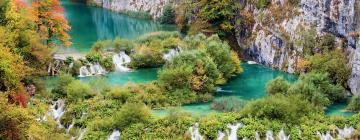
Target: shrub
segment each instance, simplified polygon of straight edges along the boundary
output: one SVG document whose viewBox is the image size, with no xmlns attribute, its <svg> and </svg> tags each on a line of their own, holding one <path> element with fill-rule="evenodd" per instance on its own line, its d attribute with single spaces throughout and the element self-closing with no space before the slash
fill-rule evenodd
<svg viewBox="0 0 360 140">
<path fill-rule="evenodd" d="M 256 5 L 257 9 L 259 9 L 267 7 L 271 2 L 272 1 L 266 0 L 257 0 Z"/>
<path fill-rule="evenodd" d="M 127 54 L 130 54 L 132 49 L 134 49 L 135 45 L 136 44 L 132 41 L 124 39 L 118 38 L 114 39 L 113 42 L 114 50 L 117 52 L 123 51 Z"/>
<path fill-rule="evenodd" d="M 103 58 L 104 57 L 100 54 L 102 53 L 94 52 L 93 51 L 91 52 L 85 56 L 87 61 L 91 63 L 93 63 L 100 62 Z"/>
<path fill-rule="evenodd" d="M 109 56 L 105 58 L 100 61 L 100 65 L 104 67 L 107 71 L 114 71 L 115 69 L 115 65 L 114 67 L 112 56 Z"/>
<path fill-rule="evenodd" d="M 343 87 L 342 86 L 333 84 L 330 79 L 327 73 L 318 73 L 312 72 L 310 73 L 301 75 L 298 81 L 291 86 L 289 90 L 290 95 L 291 94 L 300 94 L 304 96 L 307 100 L 316 105 L 319 107 L 329 106 L 332 102 L 337 101 L 343 100 L 345 97 L 345 91 Z"/>
<path fill-rule="evenodd" d="M 114 122 L 117 129 L 122 130 L 132 125 L 132 124 L 141 123 L 145 123 L 143 124 L 149 123 L 149 122 L 151 119 L 151 114 L 149 108 L 147 108 L 144 104 L 134 103 L 127 103 L 113 116 L 114 118 Z"/>
<path fill-rule="evenodd" d="M 350 102 L 347 108 L 349 110 L 355 112 L 359 112 L 360 110 L 360 95 L 356 95 L 352 97 Z"/>
<path fill-rule="evenodd" d="M 215 63 L 203 52 L 198 51 L 194 51 L 188 52 L 184 52 L 177 56 L 173 58 L 173 60 L 168 63 L 164 66 L 164 69 L 159 72 L 158 77 L 159 77 L 158 81 L 161 87 L 170 92 L 177 92 L 182 91 L 180 92 L 188 91 L 183 94 L 185 97 L 191 95 L 194 91 L 197 95 L 206 94 L 211 94 L 215 91 L 215 86 L 218 80 L 220 75 Z M 169 94 L 172 95 L 178 96 L 175 94 Z M 197 100 L 202 100 L 201 98 Z"/>
<path fill-rule="evenodd" d="M 290 83 L 287 81 L 282 77 L 277 77 L 277 78 L 268 82 L 266 87 L 267 91 L 268 94 L 270 95 L 274 95 L 279 93 L 282 94 L 286 94 L 288 90 L 290 87 Z"/>
<path fill-rule="evenodd" d="M 175 11 L 171 5 L 166 5 L 164 8 L 164 10 L 161 17 L 160 18 L 160 23 L 165 24 L 174 24 L 175 22 Z"/>
<path fill-rule="evenodd" d="M 57 79 L 53 85 L 54 86 L 51 92 L 56 100 L 58 98 L 63 98 L 67 96 L 66 87 L 70 84 L 76 80 L 71 76 L 69 75 L 60 75 L 58 81 Z"/>
<path fill-rule="evenodd" d="M 318 112 L 314 108 L 312 104 L 305 100 L 300 96 L 296 95 L 292 95 L 286 96 L 281 94 L 277 94 L 272 96 L 268 96 L 265 98 L 256 100 L 246 105 L 242 112 L 243 117 L 244 116 L 250 116 L 258 118 L 262 118 L 272 120 L 276 120 L 290 124 L 299 124 L 300 122 L 300 118 L 309 115 L 314 112 Z"/>
<path fill-rule="evenodd" d="M 79 100 L 87 99 L 95 95 L 95 94 L 88 84 L 85 84 L 80 81 L 77 81 L 77 80 L 68 84 L 65 88 L 65 93 L 67 94 L 67 98 L 66 99 L 71 102 L 75 102 Z"/>
<path fill-rule="evenodd" d="M 246 101 L 241 99 L 239 99 L 235 97 L 223 97 L 215 99 L 211 105 L 211 108 L 218 111 L 225 112 L 235 112 L 239 111 L 246 105 Z"/>
<path fill-rule="evenodd" d="M 315 54 L 314 56 L 310 57 L 310 64 L 311 62 L 310 69 L 312 71 L 322 73 L 328 73 L 332 83 L 335 84 L 339 84 L 345 87 L 347 87 L 347 80 L 349 79 L 351 72 L 350 68 L 347 66 L 348 61 L 344 53 L 340 50 L 336 50 L 323 54 Z"/>
<path fill-rule="evenodd" d="M 207 46 L 206 51 L 216 64 L 217 65 L 217 69 L 221 72 L 222 76 L 226 79 L 228 79 L 242 72 L 243 71 L 241 67 L 240 66 L 240 60 L 237 56 L 237 54 L 231 51 L 230 47 L 226 42 L 222 42 L 220 38 L 216 35 L 214 35 L 208 38 L 207 39 Z"/>
</svg>

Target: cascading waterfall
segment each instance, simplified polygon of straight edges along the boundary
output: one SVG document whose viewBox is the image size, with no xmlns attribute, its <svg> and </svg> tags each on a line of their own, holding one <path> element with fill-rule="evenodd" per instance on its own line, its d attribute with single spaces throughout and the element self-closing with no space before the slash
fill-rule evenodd
<svg viewBox="0 0 360 140">
<path fill-rule="evenodd" d="M 355 129 L 353 127 L 349 127 L 345 126 L 343 129 L 337 128 L 338 131 L 338 135 L 339 139 L 344 139 L 351 138 L 352 134 Z"/>
<path fill-rule="evenodd" d="M 320 140 L 336 140 L 331 136 L 330 132 L 327 131 L 325 134 L 318 132 L 317 133 L 318 137 L 319 135 Z"/>
<path fill-rule="evenodd" d="M 110 136 L 109 136 L 107 140 L 120 140 L 120 138 L 121 134 L 119 130 L 113 130 L 113 131 Z"/>
<path fill-rule="evenodd" d="M 96 64 L 89 64 L 89 66 L 84 66 L 80 67 L 79 73 L 79 77 L 84 77 L 96 75 L 102 75 L 107 73 L 105 69 L 98 63 L 94 63 Z"/>
<path fill-rule="evenodd" d="M 282 129 L 281 129 L 278 135 L 279 140 L 290 140 L 290 135 L 286 136 L 285 131 Z"/>
<path fill-rule="evenodd" d="M 71 127 L 72 129 L 75 123 L 75 119 L 73 119 L 72 122 L 66 130 L 66 133 L 69 133 L 71 129 Z"/>
<path fill-rule="evenodd" d="M 218 131 L 217 139 L 215 140 L 224 140 L 222 139 L 226 136 L 225 135 L 222 131 Z"/>
<path fill-rule="evenodd" d="M 121 52 L 118 54 L 113 55 L 112 59 L 114 64 L 117 71 L 120 71 L 125 72 L 130 70 L 130 69 L 126 67 L 126 63 L 127 64 L 131 62 L 131 58 L 124 52 Z"/>
<path fill-rule="evenodd" d="M 271 130 L 267 130 L 269 131 L 266 131 L 266 140 L 275 140 L 273 136 L 273 132 Z"/>
<path fill-rule="evenodd" d="M 230 130 L 230 134 L 228 134 L 228 140 L 237 140 L 237 130 L 242 127 L 243 127 L 243 124 L 241 123 L 236 123 L 235 125 L 229 124 L 227 126 Z"/>
<path fill-rule="evenodd" d="M 261 140 L 260 137 L 259 133 L 257 131 L 255 134 L 255 139 L 257 140 Z"/>
<path fill-rule="evenodd" d="M 199 124 L 198 123 L 194 123 L 196 124 L 192 126 L 189 128 L 189 131 L 191 135 L 191 140 L 203 140 L 203 138 L 200 133 L 199 130 Z"/>
<path fill-rule="evenodd" d="M 63 100 L 57 100 L 55 103 L 54 101 L 50 107 L 51 111 L 50 112 L 51 114 L 54 118 L 58 124 L 58 125 L 61 129 L 63 127 L 60 122 L 60 119 L 63 114 L 64 114 L 65 110 L 65 101 Z"/>
<path fill-rule="evenodd" d="M 236 125 L 228 124 L 227 126 L 230 130 L 230 134 L 228 129 L 227 131 L 226 129 L 226 134 L 221 131 L 218 131 L 218 134 L 216 140 L 223 140 L 227 136 L 229 140 L 237 140 L 237 133 L 238 129 L 242 128 L 244 125 L 240 123 L 234 124 Z M 348 127 L 346 125 L 343 129 L 337 128 L 336 130 L 338 131 L 337 135 L 338 139 L 347 139 L 351 138 L 353 133 L 356 130 L 352 127 Z M 203 138 L 200 133 L 199 130 L 199 125 L 200 124 L 196 123 L 188 129 L 191 135 L 191 139 L 194 140 L 202 140 Z M 330 132 L 328 131 L 324 133 L 317 132 L 318 137 L 322 140 L 335 140 L 335 138 L 331 136 Z M 286 135 L 284 129 L 281 129 L 277 135 L 277 139 L 282 140 L 290 140 L 290 135 Z M 266 130 L 266 135 L 265 140 L 275 140 L 273 133 L 273 131 L 269 130 L 267 132 Z M 255 139 L 257 140 L 261 140 L 260 134 L 257 131 L 255 134 Z"/>
<path fill-rule="evenodd" d="M 77 139 L 78 140 L 82 140 L 84 135 L 87 130 L 86 128 L 84 129 L 82 129 Z"/>
<path fill-rule="evenodd" d="M 179 50 L 177 49 L 170 49 L 168 53 L 163 54 L 163 59 L 167 60 L 168 61 L 169 61 L 173 58 L 179 54 Z"/>
<path fill-rule="evenodd" d="M 216 140 L 223 140 L 227 135 L 228 140 L 237 140 L 237 131 L 244 126 L 242 123 L 238 123 L 234 125 L 230 124 L 227 125 L 227 128 L 231 129 L 229 134 L 229 130 L 226 130 L 226 134 L 221 131 L 218 131 L 218 134 Z M 336 130 L 338 131 L 337 135 L 338 139 L 349 139 L 353 136 L 352 135 L 355 130 L 353 127 L 349 127 L 345 126 L 343 129 L 337 128 Z M 188 129 L 191 135 L 191 140 L 202 140 L 203 138 L 200 133 L 199 130 L 199 125 L 200 124 L 196 123 Z M 327 133 L 323 133 L 317 132 L 318 137 L 322 140 L 336 140 L 331 135 L 329 131 L 325 132 Z M 284 129 L 281 129 L 277 135 L 277 139 L 282 140 L 290 140 L 290 135 L 286 135 Z M 266 135 L 265 140 L 275 140 L 272 130 L 268 130 L 267 132 L 266 130 Z M 255 134 L 255 139 L 258 140 L 262 140 L 260 135 L 257 131 Z M 246 137 L 242 140 L 247 139 Z"/>
</svg>

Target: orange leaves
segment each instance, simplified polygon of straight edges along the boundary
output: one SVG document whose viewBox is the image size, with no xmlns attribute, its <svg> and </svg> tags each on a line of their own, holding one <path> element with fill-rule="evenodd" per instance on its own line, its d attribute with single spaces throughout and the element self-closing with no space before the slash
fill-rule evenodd
<svg viewBox="0 0 360 140">
<path fill-rule="evenodd" d="M 63 7 L 60 5 L 60 1 L 58 0 L 34 0 L 32 4 L 32 11 L 35 16 L 35 21 L 38 25 L 38 29 L 41 29 L 42 32 L 46 31 L 46 35 L 42 35 L 50 44 L 51 39 L 55 38 L 62 42 L 64 46 L 69 46 L 71 45 L 70 38 L 69 34 L 67 32 L 71 29 L 69 25 L 68 26 L 68 22 L 65 18 L 63 13 L 64 11 Z M 44 27 L 45 25 L 46 29 L 45 31 L 44 29 L 40 27 Z"/>
<path fill-rule="evenodd" d="M 310 68 L 311 64 L 311 62 L 309 60 L 305 59 L 299 59 L 297 65 L 297 71 L 300 72 L 305 72 Z"/>
</svg>

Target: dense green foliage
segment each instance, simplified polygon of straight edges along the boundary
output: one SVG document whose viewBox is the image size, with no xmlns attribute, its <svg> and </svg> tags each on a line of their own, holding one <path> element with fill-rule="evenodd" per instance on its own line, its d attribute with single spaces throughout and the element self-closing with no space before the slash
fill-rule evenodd
<svg viewBox="0 0 360 140">
<path fill-rule="evenodd" d="M 168 5 L 164 7 L 164 10 L 161 17 L 160 18 L 160 23 L 165 24 L 174 24 L 175 22 L 175 12 L 174 8 L 170 5 Z"/>
<path fill-rule="evenodd" d="M 347 108 L 348 110 L 356 112 L 360 112 L 360 95 L 354 95 L 351 99 L 351 100 Z"/>
<path fill-rule="evenodd" d="M 239 99 L 235 97 L 220 97 L 222 98 L 217 98 L 212 102 L 211 107 L 212 109 L 223 112 L 236 112 L 242 110 L 244 106 L 245 106 L 247 102 L 245 100 Z"/>
<path fill-rule="evenodd" d="M 178 56 L 174 58 L 170 63 L 166 64 L 163 70 L 159 72 L 159 84 L 170 94 L 170 98 L 174 101 L 178 101 L 188 103 L 198 101 L 206 101 L 210 100 L 211 96 L 214 92 L 216 83 L 220 76 L 216 65 L 206 54 L 202 52 L 193 51 L 191 52 L 183 52 Z"/>
<path fill-rule="evenodd" d="M 267 93 L 270 95 L 274 95 L 279 93 L 281 94 L 285 94 L 288 90 L 290 87 L 290 85 L 288 81 L 287 81 L 282 77 L 277 77 L 277 78 L 267 83 Z"/>
</svg>

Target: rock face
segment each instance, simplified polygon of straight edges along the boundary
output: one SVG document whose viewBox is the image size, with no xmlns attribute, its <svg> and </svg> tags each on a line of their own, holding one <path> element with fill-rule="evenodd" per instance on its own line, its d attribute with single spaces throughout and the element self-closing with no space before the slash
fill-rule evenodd
<svg viewBox="0 0 360 140">
<path fill-rule="evenodd" d="M 147 12 L 151 15 L 153 19 L 158 19 L 161 15 L 166 4 L 168 4 L 169 0 L 92 0 L 92 3 L 105 8 L 120 12 L 126 12 L 130 11 L 131 12 L 139 12 L 144 11 L 142 12 Z"/>
<path fill-rule="evenodd" d="M 351 64 L 352 68 L 352 72 L 351 77 L 349 80 L 349 86 L 353 94 L 360 94 L 360 41 L 358 41 L 358 43 L 353 55 L 352 63 Z"/>
<path fill-rule="evenodd" d="M 358 39 L 350 35 L 357 30 L 357 15 L 359 14 L 356 5 L 358 5 L 357 0 L 301 0 L 298 6 L 286 6 L 287 0 L 272 0 L 272 5 L 278 7 L 278 9 L 284 9 L 280 12 L 273 9 L 266 9 L 258 10 L 252 5 L 246 5 L 246 10 L 252 13 L 255 20 L 252 32 L 252 41 L 247 45 L 243 45 L 243 34 L 239 31 L 235 33 L 240 47 L 246 46 L 248 47 L 244 47 L 247 56 L 261 64 L 286 71 L 290 73 L 295 73 L 297 62 L 301 58 L 299 54 L 302 54 L 302 47 L 293 42 L 290 46 L 288 40 L 296 40 L 299 36 L 299 30 L 308 29 L 315 26 L 316 34 L 319 36 L 329 33 L 335 36 L 338 44 L 343 43 L 352 55 L 349 55 L 350 62 L 349 63 L 352 67 L 352 76 L 348 83 L 353 94 L 360 93 L 360 47 Z M 280 15 L 284 15 L 286 16 L 275 17 Z"/>
</svg>

